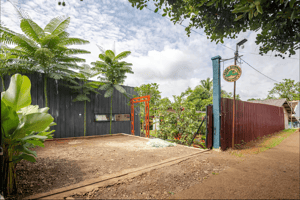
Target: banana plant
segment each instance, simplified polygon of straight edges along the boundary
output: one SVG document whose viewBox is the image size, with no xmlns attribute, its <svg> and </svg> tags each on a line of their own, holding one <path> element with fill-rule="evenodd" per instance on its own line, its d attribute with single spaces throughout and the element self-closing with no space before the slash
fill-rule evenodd
<svg viewBox="0 0 300 200">
<path fill-rule="evenodd" d="M 2 173 L 4 176 L 4 195 L 6 196 L 15 193 L 17 189 L 16 178 L 16 166 L 22 159 L 32 162 L 36 162 L 37 153 L 28 148 L 38 146 L 44 147 L 44 143 L 45 139 L 50 139 L 54 130 L 50 131 L 50 126 L 57 125 L 53 122 L 54 118 L 48 113 L 49 107 L 41 108 L 37 106 L 31 105 L 31 94 L 30 96 L 31 83 L 28 77 L 16 74 L 11 77 L 10 84 L 8 89 L 1 93 L 1 124 L 4 155 Z"/>
</svg>

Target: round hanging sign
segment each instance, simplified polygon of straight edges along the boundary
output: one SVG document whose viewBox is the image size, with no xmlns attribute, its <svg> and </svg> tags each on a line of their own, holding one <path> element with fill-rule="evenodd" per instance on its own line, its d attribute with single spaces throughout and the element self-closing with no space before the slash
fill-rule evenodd
<svg viewBox="0 0 300 200">
<path fill-rule="evenodd" d="M 239 79 L 241 75 L 242 71 L 240 67 L 236 65 L 232 65 L 228 67 L 224 70 L 223 74 L 223 78 L 228 82 L 233 82 Z"/>
</svg>

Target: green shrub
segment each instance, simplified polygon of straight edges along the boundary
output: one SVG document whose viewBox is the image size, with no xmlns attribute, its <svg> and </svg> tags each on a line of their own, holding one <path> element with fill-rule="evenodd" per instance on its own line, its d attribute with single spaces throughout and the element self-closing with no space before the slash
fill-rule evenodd
<svg viewBox="0 0 300 200">
<path fill-rule="evenodd" d="M 178 137 L 181 137 L 179 141 L 184 144 L 189 144 L 193 139 L 194 134 L 198 129 L 201 122 L 199 119 L 201 114 L 196 113 L 195 105 L 191 102 L 187 102 L 182 96 L 174 96 L 174 103 L 162 103 L 159 107 L 158 113 L 161 119 L 157 136 L 163 139 L 169 139 L 173 140 Z M 168 112 L 168 108 L 172 108 L 175 112 Z"/>
</svg>

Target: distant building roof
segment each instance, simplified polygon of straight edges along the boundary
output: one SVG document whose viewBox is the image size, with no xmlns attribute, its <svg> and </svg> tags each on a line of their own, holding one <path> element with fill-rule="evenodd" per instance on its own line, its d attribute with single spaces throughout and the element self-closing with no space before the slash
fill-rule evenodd
<svg viewBox="0 0 300 200">
<path fill-rule="evenodd" d="M 250 101 L 248 102 L 257 103 L 271 105 L 279 107 L 285 106 L 284 107 L 288 113 L 291 113 L 291 106 L 287 101 L 286 99 L 268 99 L 266 100 L 256 100 Z M 294 109 L 293 111 L 293 115 L 295 113 Z"/>
</svg>

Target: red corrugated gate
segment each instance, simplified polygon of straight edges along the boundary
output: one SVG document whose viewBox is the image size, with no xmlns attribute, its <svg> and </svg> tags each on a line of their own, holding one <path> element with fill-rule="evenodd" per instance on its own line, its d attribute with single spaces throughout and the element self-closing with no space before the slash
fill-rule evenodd
<svg viewBox="0 0 300 200">
<path fill-rule="evenodd" d="M 269 105 L 246 102 L 236 100 L 236 109 L 235 127 L 234 144 L 240 144 L 242 140 L 245 142 L 249 142 L 259 137 L 270 134 L 280 131 L 284 129 L 284 113 L 282 107 L 273 106 Z M 221 149 L 224 150 L 232 146 L 232 115 L 233 101 L 232 99 L 222 98 L 221 101 Z M 207 132 L 206 145 L 211 147 L 213 142 L 213 120 L 212 106 L 207 106 Z"/>
<path fill-rule="evenodd" d="M 280 131 L 284 129 L 284 113 L 282 107 L 273 106 L 269 105 L 246 102 L 236 100 L 236 109 L 235 127 L 234 144 L 240 144 L 242 140 L 245 142 L 249 142 L 259 137 L 270 134 Z M 232 116 L 233 100 L 231 99 L 222 98 L 221 101 L 221 149 L 224 150 L 227 148 L 232 146 Z"/>
</svg>

